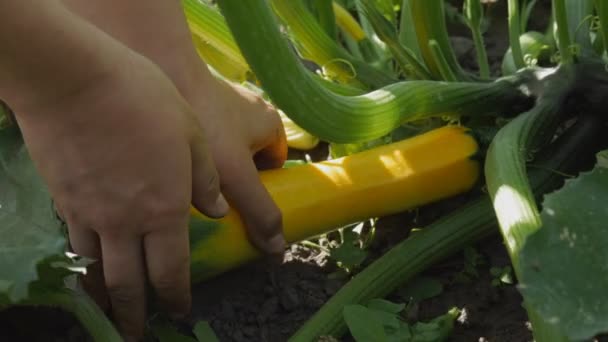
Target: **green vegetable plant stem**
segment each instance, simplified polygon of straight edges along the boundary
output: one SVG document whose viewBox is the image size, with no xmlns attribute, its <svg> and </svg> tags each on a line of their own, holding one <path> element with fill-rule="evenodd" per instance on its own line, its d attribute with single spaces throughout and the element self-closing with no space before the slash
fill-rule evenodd
<svg viewBox="0 0 608 342">
<path fill-rule="evenodd" d="M 567 19 L 569 35 L 576 47 L 574 54 L 586 57 L 593 57 L 595 54 L 593 50 L 590 33 L 590 28 L 593 18 L 593 0 L 566 0 L 565 2 Z"/>
<path fill-rule="evenodd" d="M 521 34 L 520 27 L 521 27 L 519 11 L 519 0 L 508 0 L 508 16 L 509 38 L 510 45 L 513 57 L 514 63 L 517 69 L 525 68 L 525 64 L 519 38 Z"/>
<path fill-rule="evenodd" d="M 329 37 L 333 39 L 337 38 L 337 28 L 332 4 L 333 0 L 313 0 L 312 6 L 315 10 L 316 15 L 319 23 Z"/>
<path fill-rule="evenodd" d="M 432 57 L 435 63 L 438 68 L 440 74 L 445 81 L 452 82 L 457 82 L 457 77 L 450 67 L 442 50 L 440 46 L 436 40 L 430 40 L 428 43 Z"/>
<path fill-rule="evenodd" d="M 516 77 L 498 80 L 490 83 L 460 82 L 454 83 L 427 81 L 411 81 L 395 83 L 365 94 L 356 96 L 341 96 L 325 89 L 309 75 L 283 37 L 266 1 L 254 1 L 220 0 L 219 4 L 230 28 L 249 65 L 271 100 L 280 108 L 298 125 L 307 131 L 325 141 L 339 143 L 365 142 L 384 136 L 403 123 L 428 117 L 438 117 L 448 114 L 470 116 L 500 114 L 508 108 L 528 104 L 528 98 L 519 90 L 520 79 Z"/>
<path fill-rule="evenodd" d="M 416 32 L 416 34 L 423 58 L 426 63 L 428 68 L 437 79 L 441 78 L 440 68 L 446 68 L 450 69 L 449 74 L 455 75 L 458 80 L 466 80 L 471 78 L 462 70 L 450 43 L 445 20 L 445 15 L 444 0 L 417 0 L 410 3 L 411 14 Z M 436 54 L 429 45 L 432 40 L 436 41 L 437 47 L 441 52 L 447 65 L 440 67 L 437 63 L 441 62 L 434 58 Z"/>
<path fill-rule="evenodd" d="M 411 68 L 417 79 L 432 79 L 432 76 L 426 68 L 416 57 L 412 51 L 401 45 L 395 28 L 376 8 L 373 2 L 369 0 L 356 0 L 360 5 L 362 14 L 366 17 L 374 29 L 378 36 L 388 47 L 396 61 L 404 71 L 408 71 Z"/>
<path fill-rule="evenodd" d="M 90 297 L 85 294 L 66 289 L 62 290 L 44 291 L 39 291 L 33 296 L 18 305 L 46 306 L 59 308 L 74 315 L 93 339 L 95 342 L 121 342 L 123 340 L 112 323 L 107 318 L 103 311 L 96 305 Z"/>
<path fill-rule="evenodd" d="M 604 0 L 595 0 L 595 6 L 600 23 L 604 45 L 605 52 L 608 52 L 608 3 Z"/>
<path fill-rule="evenodd" d="M 333 40 L 326 33 L 306 7 L 302 0 L 271 0 L 272 7 L 290 30 L 305 57 L 315 62 L 336 75 L 340 81 L 345 83 L 357 81 L 373 89 L 395 82 L 395 78 L 371 66 L 367 63 L 355 58 Z M 232 30 L 236 28 L 231 25 Z M 259 1 L 254 0 L 253 4 Z"/>
<path fill-rule="evenodd" d="M 556 80 L 549 86 L 545 86 L 547 93 L 540 98 L 533 109 L 519 116 L 501 129 L 494 138 L 489 148 L 485 164 L 485 172 L 488 190 L 493 202 L 494 209 L 516 276 L 520 276 L 519 254 L 527 238 L 541 227 L 540 215 L 535 200 L 526 172 L 526 161 L 530 156 L 534 152 L 550 141 L 559 122 L 565 96 L 569 92 L 572 80 L 570 68 L 563 67 L 556 74 L 548 77 L 548 83 L 554 76 Z M 538 317 L 533 308 L 527 308 L 536 341 L 542 342 L 549 341 L 561 341 L 565 339 L 561 333 Z"/>
<path fill-rule="evenodd" d="M 422 57 L 418 43 L 412 17 L 411 6 L 410 4 L 412 0 L 403 0 L 401 8 L 401 11 L 399 27 L 399 42 L 406 48 L 413 52 L 414 56 L 421 61 Z"/>
<path fill-rule="evenodd" d="M 477 58 L 480 71 L 480 77 L 487 79 L 490 77 L 490 69 L 486 50 L 481 30 L 481 26 L 483 17 L 483 8 L 480 0 L 465 0 L 465 13 L 468 25 L 471 31 L 477 54 Z"/>
<path fill-rule="evenodd" d="M 557 27 L 557 37 L 558 45 L 560 53 L 560 60 L 562 64 L 569 64 L 573 62 L 573 55 L 571 49 L 571 40 L 568 23 L 568 18 L 566 8 L 565 0 L 552 0 L 552 6 Z"/>
</svg>

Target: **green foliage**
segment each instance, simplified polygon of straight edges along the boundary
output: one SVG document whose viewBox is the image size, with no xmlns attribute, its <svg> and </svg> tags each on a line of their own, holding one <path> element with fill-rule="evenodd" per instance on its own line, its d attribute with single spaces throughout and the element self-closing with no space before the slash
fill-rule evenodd
<svg viewBox="0 0 608 342">
<path fill-rule="evenodd" d="M 492 286 L 499 287 L 505 284 L 513 284 L 512 270 L 511 266 L 508 265 L 503 267 L 491 267 L 489 271 L 493 278 L 491 282 Z"/>
<path fill-rule="evenodd" d="M 437 296 L 443 292 L 443 286 L 441 282 L 436 279 L 430 277 L 420 276 L 415 278 L 411 281 L 407 283 L 404 287 L 398 290 L 397 294 L 402 298 L 408 301 L 409 305 L 421 302 L 421 301 L 432 298 Z"/>
<path fill-rule="evenodd" d="M 479 277 L 478 267 L 485 264 L 486 262 L 482 254 L 479 253 L 474 247 L 468 247 L 463 250 L 464 262 L 463 269 L 455 275 L 454 279 L 456 282 L 467 283 Z"/>
<path fill-rule="evenodd" d="M 541 216 L 543 227 L 528 238 L 521 254 L 522 273 L 520 281 L 520 286 L 526 303 L 532 306 L 546 321 L 562 330 L 573 340 L 588 339 L 599 333 L 608 332 L 608 303 L 604 300 L 608 286 L 608 232 L 605 219 L 608 214 L 608 150 L 598 154 L 597 166 L 591 171 L 584 173 L 579 177 L 568 181 L 563 188 L 547 196 L 544 201 Z"/>
<path fill-rule="evenodd" d="M 405 307 L 405 304 L 398 304 L 380 299 L 373 299 L 365 305 L 355 304 L 345 306 L 343 313 L 346 322 L 354 339 L 359 342 L 375 341 L 398 342 L 437 342 L 446 340 L 449 336 L 452 330 L 454 322 L 459 314 L 459 310 L 455 308 L 446 313 L 427 322 L 419 322 L 409 323 L 404 320 L 401 314 Z"/>
<path fill-rule="evenodd" d="M 28 154 L 17 127 L 13 126 L 0 131 L 0 201 L 0 297 L 5 296 L 9 302 L 17 302 L 27 299 L 30 295 L 30 285 L 40 280 L 40 270 L 44 267 L 46 277 L 41 280 L 59 287 L 66 273 L 66 267 L 53 267 L 50 262 L 62 262 L 67 265 L 71 263 L 69 258 L 65 255 L 66 241 L 60 221 L 56 218 L 48 192 L 42 180 L 38 175 Z"/>
<path fill-rule="evenodd" d="M 342 242 L 338 247 L 330 249 L 330 258 L 337 262 L 337 264 L 348 272 L 351 272 L 360 266 L 365 261 L 368 256 L 368 252 L 361 247 L 361 242 L 358 234 L 351 229 L 344 229 L 342 233 Z"/>
</svg>

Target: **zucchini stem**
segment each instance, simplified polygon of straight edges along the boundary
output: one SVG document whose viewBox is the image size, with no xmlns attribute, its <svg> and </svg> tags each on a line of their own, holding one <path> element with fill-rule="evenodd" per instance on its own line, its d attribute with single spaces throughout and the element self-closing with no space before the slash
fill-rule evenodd
<svg viewBox="0 0 608 342">
<path fill-rule="evenodd" d="M 553 11 L 557 27 L 557 36 L 558 46 L 560 53 L 560 57 L 561 63 L 565 64 L 569 64 L 573 63 L 573 55 L 571 50 L 571 39 L 569 31 L 568 20 L 565 2 L 564 0 L 552 0 L 553 4 Z"/>
<path fill-rule="evenodd" d="M 571 83 L 567 81 L 572 75 L 572 68 L 562 68 L 547 79 L 543 85 L 547 93 L 542 95 L 533 109 L 517 117 L 502 128 L 495 137 L 489 147 L 485 164 L 485 171 L 488 190 L 490 194 L 499 224 L 516 276 L 520 278 L 521 267 L 519 263 L 519 255 L 527 238 L 541 227 L 540 214 L 528 178 L 526 167 L 526 161 L 532 153 L 546 145 L 551 139 L 561 119 L 562 109 L 566 96 L 571 89 Z M 543 321 L 536 313 L 533 308 L 527 308 L 530 320 L 536 332 L 534 332 L 535 339 L 540 342 L 549 341 L 561 341 L 565 338 L 556 328 Z"/>
<path fill-rule="evenodd" d="M 510 45 L 513 57 L 514 63 L 517 69 L 521 69 L 525 67 L 525 64 L 519 38 L 521 34 L 520 28 L 521 26 L 519 10 L 519 0 L 508 0 L 508 19 L 509 37 Z"/>
<path fill-rule="evenodd" d="M 31 297 L 26 301 L 18 305 L 44 306 L 57 307 L 73 314 L 96 342 L 119 342 L 124 341 L 112 323 L 98 306 L 94 303 L 92 299 L 85 294 L 71 290 L 66 289 L 60 290 L 39 292 Z"/>
</svg>

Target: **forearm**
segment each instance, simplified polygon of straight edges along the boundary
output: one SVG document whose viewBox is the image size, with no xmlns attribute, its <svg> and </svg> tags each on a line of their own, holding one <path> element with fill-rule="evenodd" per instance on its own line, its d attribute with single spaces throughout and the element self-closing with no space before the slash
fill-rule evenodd
<svg viewBox="0 0 608 342">
<path fill-rule="evenodd" d="M 176 0 L 63 0 L 69 9 L 81 16 L 134 50 L 149 58 L 163 69 L 181 91 L 186 91 L 193 82 L 206 82 L 211 76 L 196 52 L 180 1 Z"/>
<path fill-rule="evenodd" d="M 24 108 L 41 105 L 77 91 L 81 86 L 110 72 L 126 54 L 128 49 L 106 34 L 71 13 L 59 1 L 7 0 L 0 0 L 0 13 L 11 13 L 0 20 L 0 81 L 0 97 L 19 113 Z"/>
</svg>

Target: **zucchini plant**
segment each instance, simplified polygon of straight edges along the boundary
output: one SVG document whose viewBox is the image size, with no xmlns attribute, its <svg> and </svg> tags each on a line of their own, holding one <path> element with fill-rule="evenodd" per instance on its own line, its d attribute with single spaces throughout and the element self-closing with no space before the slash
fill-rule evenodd
<svg viewBox="0 0 608 342">
<path fill-rule="evenodd" d="M 261 178 L 283 213 L 286 239 L 295 243 L 360 220 L 396 213 L 467 192 L 469 201 L 453 212 L 401 242 L 357 274 L 293 335 L 292 341 L 315 341 L 324 336 L 341 337 L 366 302 L 384 297 L 438 261 L 491 234 L 501 234 L 537 341 L 580 341 L 608 331 L 608 309 L 602 290 L 608 286 L 605 245 L 608 235 L 602 228 L 608 213 L 602 204 L 608 190 L 605 153 L 607 117 L 601 112 L 608 102 L 608 7 L 603 0 L 551 0 L 552 17 L 544 32 L 528 29 L 536 1 L 507 1 L 508 46 L 500 63 L 490 63 L 484 40 L 491 5 L 481 0 L 464 0 L 458 18 L 470 30 L 478 68 L 463 68 L 451 44 L 445 0 L 181 0 L 200 57 L 218 77 L 254 88 L 281 110 L 292 148 L 309 149 L 321 142 L 330 145 L 331 159 L 260 172 Z M 16 127 L 0 117 L 0 295 L 0 309 L 16 305 L 53 305 L 74 313 L 98 341 L 115 341 L 118 335 L 90 300 L 64 283 L 87 267 L 87 262 L 64 253 L 67 239 L 52 210 L 52 201 L 35 172 Z M 203 281 L 256 258 L 258 254 L 248 241 L 237 212 L 215 221 L 192 209 L 190 221 L 193 282 Z M 561 270 L 550 263 L 557 259 L 569 269 Z"/>
</svg>

